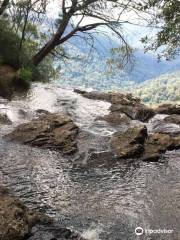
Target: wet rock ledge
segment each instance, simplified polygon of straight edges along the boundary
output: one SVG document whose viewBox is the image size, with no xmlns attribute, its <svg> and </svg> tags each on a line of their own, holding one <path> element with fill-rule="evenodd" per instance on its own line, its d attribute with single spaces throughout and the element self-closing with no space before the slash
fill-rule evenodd
<svg viewBox="0 0 180 240">
<path fill-rule="evenodd" d="M 67 228 L 57 226 L 53 220 L 47 216 L 43 214 L 35 212 L 29 209 L 20 201 L 16 197 L 10 196 L 8 190 L 0 185 L 0 240 L 19 240 L 36 239 L 41 240 L 39 239 L 54 240 L 86 240 L 79 235 L 79 234 L 74 232 Z M 44 233 L 45 237 L 38 237 L 38 229 L 37 231 L 39 225 L 45 225 L 54 230 L 49 232 L 52 237 L 48 237 L 48 232 Z M 33 228 L 36 228 L 35 234 L 33 231 Z"/>
<path fill-rule="evenodd" d="M 52 221 L 47 217 L 43 216 L 42 214 L 36 213 L 30 210 L 26 207 L 20 201 L 13 197 L 9 195 L 8 191 L 5 187 L 0 187 L 0 240 L 22 240 L 28 237 L 30 234 L 33 226 L 45 220 L 50 223 Z"/>
<path fill-rule="evenodd" d="M 76 137 L 78 133 L 78 128 L 68 116 L 61 114 L 56 114 L 46 113 L 39 117 L 40 118 L 34 119 L 28 123 L 21 124 L 12 132 L 4 137 L 5 139 L 14 141 L 25 144 L 28 144 L 32 146 L 46 148 L 56 150 L 60 150 L 64 154 L 69 154 L 73 153 L 77 150 L 77 146 Z"/>
<path fill-rule="evenodd" d="M 79 94 L 80 94 L 84 97 L 91 99 L 98 100 L 106 101 L 111 103 L 111 107 L 110 109 L 111 113 L 107 116 L 104 117 L 104 120 L 106 120 L 111 123 L 111 119 L 114 119 L 113 124 L 113 125 L 117 123 L 117 124 L 121 123 L 125 119 L 124 115 L 126 115 L 126 120 L 128 119 L 135 120 L 139 120 L 143 122 L 146 122 L 155 115 L 155 111 L 144 104 L 143 103 L 142 104 L 140 99 L 132 96 L 132 94 L 125 94 L 117 92 L 98 92 L 96 91 L 88 92 L 75 89 L 74 91 Z M 124 114 L 123 116 L 121 115 Z"/>
</svg>

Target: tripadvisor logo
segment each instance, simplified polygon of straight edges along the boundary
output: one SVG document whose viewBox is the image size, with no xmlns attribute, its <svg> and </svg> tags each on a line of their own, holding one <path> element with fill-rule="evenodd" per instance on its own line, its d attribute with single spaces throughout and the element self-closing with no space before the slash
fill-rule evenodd
<svg viewBox="0 0 180 240">
<path fill-rule="evenodd" d="M 138 226 L 135 230 L 135 234 L 138 236 L 142 235 L 144 231 L 143 228 L 139 227 Z"/>
</svg>

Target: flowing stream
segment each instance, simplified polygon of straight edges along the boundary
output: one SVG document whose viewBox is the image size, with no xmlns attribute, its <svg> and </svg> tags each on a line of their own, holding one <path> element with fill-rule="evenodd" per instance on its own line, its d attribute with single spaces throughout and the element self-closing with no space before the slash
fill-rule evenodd
<svg viewBox="0 0 180 240">
<path fill-rule="evenodd" d="M 0 112 L 6 112 L 13 123 L 13 125 L 0 125 L 0 178 L 1 184 L 11 189 L 14 195 L 18 197 L 28 206 L 43 212 L 55 218 L 58 226 L 66 226 L 81 233 L 86 239 L 93 240 L 124 240 L 145 239 L 180 240 L 180 151 L 167 152 L 159 163 L 148 163 L 137 161 L 133 163 L 120 162 L 115 164 L 111 164 L 113 160 L 109 159 L 109 164 L 95 164 L 91 166 L 87 166 L 86 159 L 92 151 L 103 152 L 108 151 L 110 138 L 111 134 L 117 130 L 106 123 L 102 121 L 97 121 L 96 117 L 108 114 L 110 105 L 109 103 L 87 99 L 75 93 L 70 89 L 62 89 L 54 85 L 49 84 L 45 85 L 39 84 L 35 84 L 28 96 L 8 102 L 0 102 Z M 81 157 L 77 156 L 73 158 L 69 157 L 63 157 L 60 153 L 53 151 L 40 149 L 4 141 L 1 136 L 11 131 L 19 124 L 30 120 L 39 114 L 35 111 L 39 109 L 46 110 L 55 113 L 63 113 L 69 114 L 82 131 L 82 135 L 79 140 L 80 144 L 80 151 L 79 155 L 82 155 L 83 164 L 75 164 L 77 157 L 81 162 Z M 39 229 L 29 240 L 51 240 L 51 230 L 47 226 Z M 144 234 L 138 237 L 134 232 L 136 227 L 141 227 L 144 229 L 161 229 L 174 230 L 170 233 L 162 234 Z M 177 131 L 177 125 L 166 126 L 166 130 L 173 131 Z M 153 124 L 157 118 L 147 124 L 149 130 L 152 130 Z M 121 126 L 118 130 L 124 130 L 126 126 Z"/>
</svg>

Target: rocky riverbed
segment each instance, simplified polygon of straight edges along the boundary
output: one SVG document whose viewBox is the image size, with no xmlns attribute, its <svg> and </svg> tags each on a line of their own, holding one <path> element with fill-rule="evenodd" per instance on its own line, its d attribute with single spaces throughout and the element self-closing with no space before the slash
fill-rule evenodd
<svg viewBox="0 0 180 240">
<path fill-rule="evenodd" d="M 17 239 L 23 239 L 26 235 L 30 240 L 43 239 L 41 240 L 80 239 L 84 238 L 92 240 L 105 239 L 117 240 L 124 239 L 136 239 L 134 232 L 135 227 L 140 225 L 144 227 L 172 227 L 174 231 L 170 238 L 175 240 L 179 238 L 178 226 L 180 222 L 179 205 L 179 187 L 180 177 L 178 173 L 180 169 L 180 133 L 180 126 L 179 122 L 180 110 L 180 105 L 163 105 L 153 109 L 145 105 L 138 99 L 129 94 L 113 93 L 88 92 L 80 90 L 62 89 L 54 85 L 44 85 L 38 84 L 33 86 L 28 95 L 11 101 L 0 99 L 0 160 L 0 177 L 2 185 L 9 188 L 11 193 L 22 201 L 19 211 L 23 212 L 19 218 L 20 223 L 26 222 L 26 227 L 23 223 Z M 28 208 L 36 212 L 41 212 L 54 219 L 56 223 L 50 224 L 28 223 Z M 8 200 L 15 202 L 13 209 L 17 206 L 16 200 L 4 193 L 0 195 L 0 207 L 9 210 Z M 16 214 L 15 210 L 6 221 L 14 223 Z M 168 236 L 153 236 L 153 239 L 169 239 Z M 8 233 L 2 231 L 3 240 Z M 176 211 L 176 221 L 172 218 Z M 4 229 L 3 224 L 0 229 Z M 3 205 L 6 201 L 7 205 Z M 147 239 L 145 235 L 143 239 Z"/>
</svg>

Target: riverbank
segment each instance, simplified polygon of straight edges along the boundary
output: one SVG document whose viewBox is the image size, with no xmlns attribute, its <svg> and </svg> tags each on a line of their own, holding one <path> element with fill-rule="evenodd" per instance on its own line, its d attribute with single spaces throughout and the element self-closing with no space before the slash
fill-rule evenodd
<svg viewBox="0 0 180 240">
<path fill-rule="evenodd" d="M 26 81 L 19 76 L 19 72 L 14 68 L 10 66 L 6 65 L 2 65 L 1 67 L 0 65 L 0 97 L 10 99 L 15 95 L 19 93 L 23 93 L 23 94 L 28 91 L 30 87 L 30 83 L 27 81 Z"/>
<path fill-rule="evenodd" d="M 0 220 L 1 218 L 0 225 L 0 239 L 5 240 L 21 240 L 27 238 L 31 235 L 31 231 L 34 226 L 39 223 L 46 222 L 50 224 L 52 222 L 51 219 L 42 214 L 34 212 L 25 207 L 23 203 L 21 202 L 16 198 L 10 195 L 9 191 L 5 188 L 1 186 L 0 187 Z"/>
</svg>

